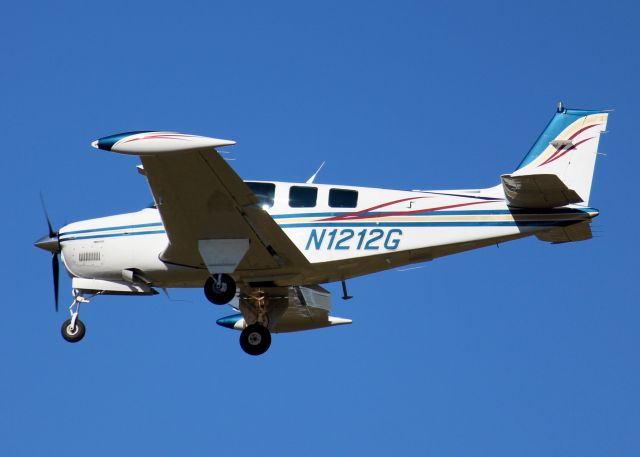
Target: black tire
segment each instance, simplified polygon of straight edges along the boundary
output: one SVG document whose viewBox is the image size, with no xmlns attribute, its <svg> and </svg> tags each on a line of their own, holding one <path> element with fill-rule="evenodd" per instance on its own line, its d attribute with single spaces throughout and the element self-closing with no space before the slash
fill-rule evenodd
<svg viewBox="0 0 640 457">
<path fill-rule="evenodd" d="M 211 277 L 208 278 L 204 286 L 204 292 L 207 299 L 214 304 L 221 305 L 229 303 L 235 296 L 236 292 L 236 284 L 234 279 L 230 276 L 226 274 L 221 274 L 220 281 L 218 282 Z"/>
<path fill-rule="evenodd" d="M 269 330 L 260 324 L 251 324 L 241 331 L 240 342 L 241 347 L 247 354 L 255 356 L 265 353 L 269 348 L 271 344 L 271 334 Z"/>
<path fill-rule="evenodd" d="M 71 319 L 68 319 L 62 324 L 61 331 L 63 338 L 67 341 L 73 343 L 79 342 L 84 337 L 86 332 L 86 328 L 84 324 L 80 319 L 76 319 L 75 325 L 75 329 L 71 329 Z"/>
</svg>

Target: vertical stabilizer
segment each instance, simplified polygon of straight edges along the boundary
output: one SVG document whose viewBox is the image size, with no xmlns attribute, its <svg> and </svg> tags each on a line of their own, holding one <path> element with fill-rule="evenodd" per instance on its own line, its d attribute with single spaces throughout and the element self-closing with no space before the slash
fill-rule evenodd
<svg viewBox="0 0 640 457">
<path fill-rule="evenodd" d="M 510 176 L 547 175 L 555 175 L 570 189 L 576 192 L 585 205 L 588 204 L 600 136 L 606 129 L 608 114 L 602 111 L 566 109 L 560 104 L 556 113 L 520 164 L 515 172 Z"/>
</svg>

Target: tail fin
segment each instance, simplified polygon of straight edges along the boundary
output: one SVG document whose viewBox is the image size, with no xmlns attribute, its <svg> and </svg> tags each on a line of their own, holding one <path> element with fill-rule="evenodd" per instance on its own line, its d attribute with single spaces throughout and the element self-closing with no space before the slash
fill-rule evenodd
<svg viewBox="0 0 640 457">
<path fill-rule="evenodd" d="M 575 192 L 581 201 L 588 205 L 598 146 L 601 133 L 605 131 L 607 122 L 608 114 L 602 111 L 565 109 L 560 103 L 558 110 L 516 170 L 509 177 L 540 175 L 554 175 L 569 189 Z"/>
</svg>

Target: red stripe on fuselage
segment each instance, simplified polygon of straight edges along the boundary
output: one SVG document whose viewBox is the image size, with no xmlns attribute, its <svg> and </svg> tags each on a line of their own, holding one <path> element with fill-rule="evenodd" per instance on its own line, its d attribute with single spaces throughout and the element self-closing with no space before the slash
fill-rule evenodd
<svg viewBox="0 0 640 457">
<path fill-rule="evenodd" d="M 374 206 L 366 209 L 351 213 L 343 215 L 330 217 L 330 218 L 321 219 L 321 221 L 328 221 L 350 219 L 357 218 L 362 215 L 368 212 L 388 206 L 399 203 L 412 200 L 427 198 L 435 198 L 431 197 L 419 196 L 421 197 L 414 197 L 401 199 L 386 203 Z"/>
<path fill-rule="evenodd" d="M 363 214 L 372 210 L 404 201 L 416 199 L 414 198 L 410 198 L 396 201 L 373 207 L 369 209 L 345 215 L 337 216 L 319 220 L 322 221 L 333 221 L 342 220 L 359 219 L 376 218 L 398 216 L 413 214 L 426 213 L 442 210 L 473 205 L 489 203 L 495 203 L 495 201 L 480 201 L 463 203 L 430 208 L 407 211 L 399 211 L 382 214 Z M 418 197 L 422 199 L 426 197 Z"/>
</svg>

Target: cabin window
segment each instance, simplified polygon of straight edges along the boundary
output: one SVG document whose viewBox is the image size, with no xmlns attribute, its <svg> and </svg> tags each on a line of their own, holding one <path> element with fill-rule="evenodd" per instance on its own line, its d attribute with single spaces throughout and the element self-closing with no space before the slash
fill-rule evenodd
<svg viewBox="0 0 640 457">
<path fill-rule="evenodd" d="M 272 207 L 274 203 L 275 188 L 275 184 L 271 183 L 253 182 L 245 182 L 248 186 L 256 196 L 258 199 L 260 206 L 265 209 Z"/>
<path fill-rule="evenodd" d="M 290 207 L 315 207 L 317 199 L 317 187 L 295 186 L 291 186 L 289 194 L 289 203 Z"/>
<path fill-rule="evenodd" d="M 358 200 L 358 192 L 354 190 L 339 189 L 333 188 L 329 190 L 329 206 L 335 208 L 356 208 Z"/>
</svg>

